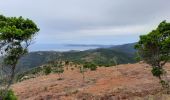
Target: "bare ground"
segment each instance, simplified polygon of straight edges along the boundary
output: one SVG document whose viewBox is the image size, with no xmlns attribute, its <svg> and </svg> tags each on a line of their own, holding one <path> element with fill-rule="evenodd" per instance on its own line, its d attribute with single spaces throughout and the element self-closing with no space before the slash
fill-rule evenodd
<svg viewBox="0 0 170 100">
<path fill-rule="evenodd" d="M 158 79 L 152 76 L 150 67 L 146 64 L 143 64 L 137 63 L 135 64 L 129 64 L 121 65 L 110 67 L 105 68 L 103 67 L 98 68 L 96 71 L 89 71 L 85 73 L 85 82 L 83 82 L 82 77 L 82 75 L 77 68 L 74 68 L 74 70 L 68 69 L 70 70 L 65 70 L 65 71 L 62 76 L 64 80 L 58 80 L 58 75 L 56 74 L 51 74 L 46 76 L 42 76 L 24 81 L 13 85 L 12 88 L 15 92 L 16 94 L 19 98 L 19 100 L 170 100 L 170 96 L 165 94 L 162 94 L 161 90 L 161 86 Z M 167 71 L 170 71 L 170 64 L 168 64 L 167 66 L 166 64 Z"/>
</svg>

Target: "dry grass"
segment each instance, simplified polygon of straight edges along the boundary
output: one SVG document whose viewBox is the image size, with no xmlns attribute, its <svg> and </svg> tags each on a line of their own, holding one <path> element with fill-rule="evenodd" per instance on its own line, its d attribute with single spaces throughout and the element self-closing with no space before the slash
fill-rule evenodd
<svg viewBox="0 0 170 100">
<path fill-rule="evenodd" d="M 16 93 L 19 98 L 19 100 L 169 100 L 170 96 L 169 95 L 161 94 L 161 86 L 156 78 L 151 75 L 150 69 L 151 68 L 147 66 L 149 65 L 136 63 L 137 64 L 129 64 L 121 65 L 114 67 L 103 68 L 99 68 L 95 71 L 89 71 L 85 73 L 85 81 L 84 83 L 82 79 L 82 75 L 81 72 L 80 74 L 78 69 L 74 68 L 74 70 L 68 69 L 70 70 L 65 70 L 64 74 L 61 76 L 63 76 L 63 80 L 57 80 L 59 75 L 55 74 L 51 74 L 47 76 L 42 76 L 24 81 L 20 83 L 14 84 L 12 87 L 13 89 Z M 170 70 L 170 66 L 168 64 L 166 69 Z"/>
</svg>

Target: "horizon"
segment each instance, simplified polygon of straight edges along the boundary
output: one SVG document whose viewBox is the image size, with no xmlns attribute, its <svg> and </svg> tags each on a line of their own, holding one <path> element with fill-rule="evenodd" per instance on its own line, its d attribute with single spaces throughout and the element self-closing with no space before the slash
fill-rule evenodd
<svg viewBox="0 0 170 100">
<path fill-rule="evenodd" d="M 30 48 L 31 51 L 38 50 L 38 51 L 45 50 L 51 50 L 47 45 L 75 44 L 94 45 L 92 44 L 107 45 L 117 45 L 131 43 L 138 41 L 140 35 L 146 34 L 156 28 L 159 23 L 164 20 L 170 21 L 170 15 L 169 11 L 170 7 L 170 1 L 154 0 L 149 0 L 151 1 L 145 0 L 140 1 L 132 0 L 128 0 L 126 1 L 122 0 L 116 1 L 118 0 L 92 0 L 94 1 L 88 0 L 84 1 L 74 0 L 62 0 L 64 1 L 56 0 L 46 0 L 42 1 L 38 0 L 31 0 L 27 1 L 19 0 L 13 0 L 13 3 L 9 0 L 5 0 L 0 3 L 1 14 L 5 16 L 10 16 L 14 17 L 23 16 L 24 18 L 28 18 L 34 21 L 40 29 L 40 32 L 36 35 L 34 43 Z M 43 47 L 39 47 L 39 45 L 44 45 Z M 53 47 L 52 50 L 56 50 Z"/>
<path fill-rule="evenodd" d="M 92 49 L 105 48 L 109 48 L 111 47 L 123 45 L 137 43 L 135 42 L 131 43 L 119 44 L 116 45 L 110 44 L 111 45 L 107 44 L 46 44 L 30 45 L 29 51 L 30 50 L 31 52 L 42 51 L 51 51 L 62 52 L 77 51 L 83 51 Z"/>
</svg>

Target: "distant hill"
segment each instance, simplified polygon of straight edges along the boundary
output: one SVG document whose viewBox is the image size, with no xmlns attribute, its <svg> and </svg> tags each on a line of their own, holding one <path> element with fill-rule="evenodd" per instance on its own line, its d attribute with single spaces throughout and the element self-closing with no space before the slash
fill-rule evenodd
<svg viewBox="0 0 170 100">
<path fill-rule="evenodd" d="M 135 50 L 134 49 L 134 44 L 136 43 L 132 43 L 130 44 L 120 45 L 114 46 L 112 47 L 95 49 L 82 51 L 70 51 L 66 52 L 48 51 L 42 51 L 32 52 L 20 59 L 19 63 L 17 66 L 17 70 L 15 71 L 20 72 L 25 71 L 39 66 L 48 63 L 49 61 L 60 60 L 66 60 L 71 61 L 76 63 L 93 62 L 97 64 L 98 65 L 112 65 L 114 64 L 113 59 L 116 59 L 117 63 L 120 64 L 133 63 L 135 62 L 134 57 Z"/>
<path fill-rule="evenodd" d="M 134 49 L 134 45 L 137 43 L 130 43 L 128 44 L 118 45 L 111 48 L 112 49 L 116 51 L 127 53 L 131 54 L 135 54 L 133 53 L 137 50 Z"/>
</svg>

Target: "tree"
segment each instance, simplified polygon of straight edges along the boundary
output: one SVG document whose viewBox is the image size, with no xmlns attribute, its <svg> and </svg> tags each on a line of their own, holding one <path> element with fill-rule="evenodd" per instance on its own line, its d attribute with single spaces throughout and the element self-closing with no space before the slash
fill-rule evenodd
<svg viewBox="0 0 170 100">
<path fill-rule="evenodd" d="M 79 66 L 80 70 L 81 75 L 82 73 L 83 83 L 85 82 L 85 73 L 87 70 L 87 68 L 83 65 L 81 65 Z"/>
<path fill-rule="evenodd" d="M 31 45 L 33 37 L 34 37 L 39 30 L 39 29 L 33 21 L 29 19 L 25 19 L 21 17 L 6 17 L 2 15 L 0 15 L 0 45 L 1 55 L 3 55 L 3 62 L 5 69 L 4 67 L 5 72 L 7 70 L 9 70 L 9 72 L 7 72 L 7 76 L 9 76 L 9 79 L 7 83 L 8 84 L 6 88 L 5 87 L 5 91 L 9 91 L 8 90 L 13 81 L 15 74 L 16 65 L 17 65 L 19 59 L 24 55 L 28 53 L 28 49 L 29 45 Z"/>
<path fill-rule="evenodd" d="M 60 61 L 58 62 L 53 64 L 54 68 L 55 66 L 54 72 L 57 73 L 59 77 L 58 80 L 62 80 L 61 73 L 65 72 L 64 71 L 64 70 L 63 66 L 62 61 Z"/>
<path fill-rule="evenodd" d="M 84 64 L 79 66 L 80 72 L 82 74 L 83 82 L 84 84 L 85 80 L 85 72 L 88 71 L 89 68 L 91 71 L 95 71 L 97 68 L 97 66 L 93 63 L 87 62 Z"/>
<path fill-rule="evenodd" d="M 68 59 L 66 62 L 65 60 L 65 65 L 68 67 L 66 69 L 68 70 L 69 63 Z"/>
<path fill-rule="evenodd" d="M 139 42 L 135 45 L 136 50 L 137 49 L 140 56 L 146 63 L 152 66 L 152 74 L 157 77 L 159 78 L 160 82 L 169 87 L 167 81 L 165 81 L 162 77 L 164 73 L 165 75 L 165 71 L 163 67 L 170 59 L 170 23 L 168 23 L 165 21 L 164 21 L 160 23 L 157 28 L 149 33 L 150 34 L 145 35 L 141 35 L 140 38 Z"/>
</svg>

